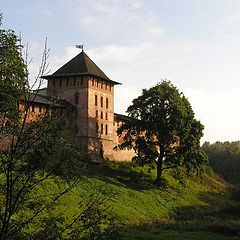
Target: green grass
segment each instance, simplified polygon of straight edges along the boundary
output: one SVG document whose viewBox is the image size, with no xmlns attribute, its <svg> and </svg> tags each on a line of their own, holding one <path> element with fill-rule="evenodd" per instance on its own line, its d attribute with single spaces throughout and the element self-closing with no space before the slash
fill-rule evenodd
<svg viewBox="0 0 240 240">
<path fill-rule="evenodd" d="M 100 194 L 104 195 L 109 200 L 105 202 L 105 206 L 111 208 L 111 213 L 123 228 L 123 234 L 124 239 L 136 239 L 155 240 L 159 239 L 163 240 L 168 239 L 192 239 L 196 240 L 201 239 L 208 240 L 217 239 L 221 240 L 236 239 L 240 239 L 240 202 L 233 199 L 230 186 L 219 177 L 209 171 L 200 178 L 193 177 L 189 178 L 186 177 L 180 178 L 176 171 L 166 171 L 163 176 L 164 180 L 160 186 L 155 183 L 155 171 L 149 172 L 147 167 L 138 167 L 130 163 L 123 162 L 119 163 L 115 162 L 109 162 L 109 163 L 97 165 L 89 165 L 85 172 L 81 173 L 82 179 L 79 185 L 59 199 L 56 207 L 52 210 L 51 214 L 57 216 L 64 216 L 67 220 L 83 209 L 87 202 L 96 196 Z M 43 195 L 54 192 L 58 192 L 64 189 L 68 185 L 58 181 L 49 180 L 43 184 L 45 185 L 37 191 Z M 239 192 L 234 195 L 238 196 Z"/>
<path fill-rule="evenodd" d="M 159 231 L 155 230 L 157 231 L 148 231 L 150 232 L 142 231 L 136 231 L 129 233 L 125 235 L 124 240 L 136 240 L 134 239 L 141 240 L 167 240 L 171 239 L 172 240 L 236 240 L 240 238 L 229 236 L 224 236 L 219 234 L 206 232 L 187 232 L 167 231 Z"/>
</svg>

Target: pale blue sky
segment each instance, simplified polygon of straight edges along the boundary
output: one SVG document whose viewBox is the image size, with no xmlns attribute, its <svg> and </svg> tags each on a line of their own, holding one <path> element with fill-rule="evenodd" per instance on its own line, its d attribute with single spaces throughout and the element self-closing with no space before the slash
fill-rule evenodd
<svg viewBox="0 0 240 240">
<path fill-rule="evenodd" d="M 17 33 L 21 31 L 24 41 L 29 43 L 30 51 L 33 61 L 30 69 L 33 76 L 36 72 L 45 37 L 48 37 L 48 45 L 51 50 L 49 61 L 52 72 L 78 53 L 74 45 L 84 43 L 85 51 L 102 69 L 110 78 L 124 84 L 115 88 L 115 112 L 123 113 L 133 98 L 138 96 L 143 88 L 148 88 L 155 84 L 162 79 L 169 79 L 187 96 L 192 105 L 197 117 L 205 126 L 205 134 L 203 140 L 213 141 L 240 140 L 240 79 L 240 0 L 129 0 L 51 0 L 45 1 L 31 0 L 0 0 L 0 10 L 4 15 L 3 27 L 14 29 Z"/>
</svg>

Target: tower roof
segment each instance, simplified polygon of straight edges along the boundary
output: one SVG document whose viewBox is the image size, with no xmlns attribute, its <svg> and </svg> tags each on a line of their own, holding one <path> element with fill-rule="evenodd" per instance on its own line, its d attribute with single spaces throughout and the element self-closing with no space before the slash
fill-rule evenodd
<svg viewBox="0 0 240 240">
<path fill-rule="evenodd" d="M 88 75 L 103 79 L 114 84 L 121 84 L 119 83 L 109 79 L 101 69 L 88 57 L 86 53 L 82 51 L 81 53 L 80 53 L 64 65 L 51 75 L 42 76 L 42 78 L 49 79 L 56 77 L 67 76 L 75 76 Z"/>
</svg>

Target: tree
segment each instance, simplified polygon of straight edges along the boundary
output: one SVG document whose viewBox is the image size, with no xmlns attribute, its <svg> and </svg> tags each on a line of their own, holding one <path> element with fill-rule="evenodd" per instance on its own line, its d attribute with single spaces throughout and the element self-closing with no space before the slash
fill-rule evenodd
<svg viewBox="0 0 240 240">
<path fill-rule="evenodd" d="M 14 31 L 1 29 L 0 34 L 0 133 L 0 195 L 1 199 L 0 218 L 0 239 L 16 239 L 16 234 L 18 234 L 37 216 L 46 209 L 50 207 L 53 203 L 77 183 L 78 179 L 66 189 L 62 192 L 56 195 L 48 202 L 43 201 L 43 198 L 39 198 L 42 202 L 29 208 L 32 197 L 36 194 L 36 190 L 44 181 L 57 175 L 63 176 L 62 165 L 69 161 L 79 162 L 80 155 L 70 147 L 69 141 L 66 137 L 66 130 L 64 123 L 54 111 L 54 102 L 51 108 L 33 121 L 28 121 L 30 110 L 30 102 L 33 101 L 36 95 L 29 92 L 28 75 L 27 65 L 22 55 L 22 46 L 19 38 L 15 35 Z M 44 51 L 42 64 L 39 73 L 45 72 L 47 51 Z M 28 209 L 30 212 L 29 216 L 23 213 Z M 20 102 L 23 107 L 19 109 Z"/>
<path fill-rule="evenodd" d="M 119 145 L 120 149 L 129 148 L 133 148 L 137 154 L 132 160 L 141 164 L 151 164 L 155 163 L 157 167 L 157 181 L 161 180 L 162 171 L 166 169 L 182 166 L 186 167 L 187 171 L 199 171 L 202 165 L 207 162 L 207 157 L 200 147 L 200 139 L 203 134 L 203 125 L 195 119 L 193 111 L 190 104 L 184 94 L 179 92 L 177 88 L 172 85 L 170 81 L 166 81 L 166 80 L 149 89 L 143 89 L 141 96 L 133 100 L 133 104 L 127 108 L 127 112 L 129 116 L 129 120 L 118 129 L 118 134 L 123 136 L 124 142 Z"/>
<path fill-rule="evenodd" d="M 29 117 L 31 113 L 30 107 L 36 96 L 38 91 L 32 92 L 28 80 L 28 70 L 27 51 L 23 59 L 23 47 L 19 39 L 12 30 L 1 30 L 0 35 L 0 150 L 0 240 L 20 239 L 18 240 L 34 239 L 116 239 L 117 234 L 115 225 L 110 217 L 105 219 L 106 213 L 101 205 L 108 199 L 96 192 L 91 197 L 91 201 L 84 209 L 79 207 L 79 211 L 67 219 L 60 213 L 58 215 L 54 214 L 54 209 L 57 205 L 58 200 L 81 182 L 81 174 L 86 166 L 83 162 L 84 155 L 72 142 L 64 117 L 59 117 L 58 100 L 54 99 L 47 110 L 31 121 Z M 47 69 L 47 63 L 48 51 L 45 44 L 42 60 L 38 74 L 33 85 L 40 87 L 42 82 L 39 78 Z M 57 190 L 50 189 L 44 190 L 49 183 L 59 184 Z M 66 111 L 72 111 L 71 107 Z M 89 223 L 97 223 L 93 226 Z"/>
</svg>

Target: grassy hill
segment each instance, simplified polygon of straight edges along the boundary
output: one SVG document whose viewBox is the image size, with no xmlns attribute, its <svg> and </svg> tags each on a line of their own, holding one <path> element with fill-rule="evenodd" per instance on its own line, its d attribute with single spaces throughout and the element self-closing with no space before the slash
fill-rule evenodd
<svg viewBox="0 0 240 240">
<path fill-rule="evenodd" d="M 207 239 L 240 239 L 240 194 L 238 190 L 233 191 L 230 185 L 210 171 L 206 173 L 200 178 L 193 177 L 187 178 L 178 174 L 173 170 L 164 173 L 164 180 L 160 187 L 154 183 L 155 171 L 148 172 L 148 168 L 134 166 L 132 163 L 108 163 L 100 165 L 90 165 L 84 174 L 81 183 L 61 199 L 56 211 L 69 217 L 79 210 L 79 201 L 82 207 L 92 198 L 99 195 L 109 198 L 104 204 L 106 208 L 111 209 L 111 213 L 123 227 L 123 235 L 124 239 Z M 46 188 L 56 188 L 56 183 L 50 182 Z M 58 188 L 62 188 L 61 184 Z"/>
<path fill-rule="evenodd" d="M 59 216 L 65 218 L 65 224 L 69 224 L 73 216 L 75 216 L 85 208 L 88 203 L 97 199 L 103 202 L 102 208 L 111 214 L 121 228 L 121 237 L 126 240 L 133 239 L 156 240 L 178 239 L 211 240 L 218 239 L 223 240 L 240 239 L 240 192 L 237 188 L 233 188 L 222 179 L 209 170 L 200 178 L 194 177 L 188 178 L 174 170 L 166 171 L 163 175 L 164 179 L 160 186 L 154 182 L 156 173 L 153 169 L 150 173 L 147 167 L 140 167 L 136 166 L 131 163 L 121 162 L 109 162 L 104 164 L 90 164 L 81 174 L 81 180 L 76 187 L 66 194 L 61 197 L 52 208 L 50 212 L 46 211 L 45 216 L 51 217 L 56 223 L 56 228 L 60 223 Z M 60 180 L 47 180 L 37 190 L 37 196 L 45 196 L 38 202 L 43 202 L 47 197 L 51 198 L 55 193 L 63 191 L 68 185 Z M 40 225 L 44 216 L 33 221 L 33 226 L 29 226 L 30 229 Z M 29 213 L 24 210 L 25 215 Z"/>
</svg>

